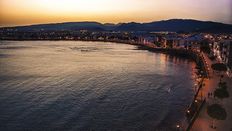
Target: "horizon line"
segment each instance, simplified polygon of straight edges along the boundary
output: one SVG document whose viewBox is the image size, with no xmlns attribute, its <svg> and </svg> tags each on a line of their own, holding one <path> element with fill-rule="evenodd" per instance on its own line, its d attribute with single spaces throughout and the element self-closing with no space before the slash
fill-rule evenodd
<svg viewBox="0 0 232 131">
<path fill-rule="evenodd" d="M 166 19 L 153 21 L 145 22 L 137 22 L 133 21 L 125 22 L 119 22 L 115 23 L 111 22 L 106 22 L 90 21 L 86 20 L 82 21 L 70 21 L 56 22 L 40 23 L 31 24 L 19 25 L 5 26 L 1 26 L 0 24 L 0 28 L 6 28 L 21 27 L 27 26 L 42 25 L 57 24 L 72 23 L 76 23 L 87 22 L 91 23 L 92 22 L 101 24 L 105 25 L 103 24 L 111 24 L 116 25 L 126 23 L 126 24 L 129 23 L 134 23 L 143 24 L 155 22 L 167 21 L 174 20 L 191 20 L 205 22 L 211 22 L 223 24 L 230 25 L 232 25 L 232 23 L 226 23 L 218 21 L 208 20 L 190 19 L 192 18 L 173 18 L 169 19 Z"/>
</svg>

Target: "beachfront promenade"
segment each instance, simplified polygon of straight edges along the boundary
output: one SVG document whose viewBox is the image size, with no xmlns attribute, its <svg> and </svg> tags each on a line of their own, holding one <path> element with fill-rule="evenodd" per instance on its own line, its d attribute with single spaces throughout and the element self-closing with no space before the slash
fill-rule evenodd
<svg viewBox="0 0 232 131">
<path fill-rule="evenodd" d="M 206 97 L 206 102 L 200 112 L 199 115 L 193 125 L 191 129 L 191 131 L 232 131 L 232 123 L 231 125 L 232 119 L 232 98 L 230 95 L 230 97 L 223 100 L 223 101 L 209 97 L 211 98 Z M 216 63 L 216 61 L 211 61 L 206 54 L 202 53 L 204 57 L 205 60 L 209 66 L 209 79 L 206 79 L 205 81 L 205 85 L 202 91 L 203 91 L 204 96 L 207 96 L 208 93 L 213 93 L 216 88 L 217 87 L 220 80 L 220 75 L 214 72 L 213 71 L 210 66 L 214 63 Z M 213 119 L 207 115 L 207 106 L 215 103 L 219 103 L 226 109 L 227 115 L 227 119 L 222 121 L 216 120 L 214 124 L 216 125 L 216 129 L 211 128 L 212 122 Z M 229 95 L 230 94 L 231 96 L 232 92 L 232 79 L 230 78 L 226 75 L 224 75 L 223 81 L 227 83 Z"/>
</svg>

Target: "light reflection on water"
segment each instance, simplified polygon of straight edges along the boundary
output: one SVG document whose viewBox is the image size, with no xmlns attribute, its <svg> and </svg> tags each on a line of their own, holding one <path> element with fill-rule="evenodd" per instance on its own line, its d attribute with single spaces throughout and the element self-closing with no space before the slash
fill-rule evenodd
<svg viewBox="0 0 232 131">
<path fill-rule="evenodd" d="M 189 60 L 170 56 L 163 54 L 152 53 L 144 50 L 137 50 L 136 46 L 122 44 L 95 42 L 55 41 L 0 41 L 0 129 L 3 130 L 46 130 L 144 130 L 165 129 L 170 130 L 178 122 L 183 120 L 186 107 L 191 101 L 193 94 L 191 70 L 195 64 Z M 167 89 L 171 89 L 170 94 Z"/>
</svg>

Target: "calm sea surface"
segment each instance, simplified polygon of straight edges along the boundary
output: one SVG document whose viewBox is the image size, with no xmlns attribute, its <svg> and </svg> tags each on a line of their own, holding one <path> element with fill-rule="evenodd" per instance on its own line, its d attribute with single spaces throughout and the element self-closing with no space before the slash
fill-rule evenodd
<svg viewBox="0 0 232 131">
<path fill-rule="evenodd" d="M 194 91 L 192 69 L 195 65 L 192 61 L 185 59 L 157 53 L 153 53 L 143 50 L 137 50 L 136 46 L 123 44 L 96 42 L 58 41 L 0 41 L 0 130 L 70 130 L 85 131 L 94 130 L 99 131 L 110 130 L 153 130 L 157 129 L 164 130 L 170 130 L 183 121 L 186 108 L 192 100 Z"/>
</svg>

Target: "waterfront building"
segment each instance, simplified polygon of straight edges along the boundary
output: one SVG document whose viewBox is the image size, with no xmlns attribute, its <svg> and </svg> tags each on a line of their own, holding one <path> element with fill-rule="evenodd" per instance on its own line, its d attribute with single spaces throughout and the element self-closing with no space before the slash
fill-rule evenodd
<svg viewBox="0 0 232 131">
<path fill-rule="evenodd" d="M 230 71 L 231 73 L 232 67 L 232 40 L 220 40 L 222 41 L 217 41 L 212 44 L 211 47 L 212 54 L 215 56 L 218 61 L 223 63 L 227 65 L 229 73 Z"/>
</svg>

